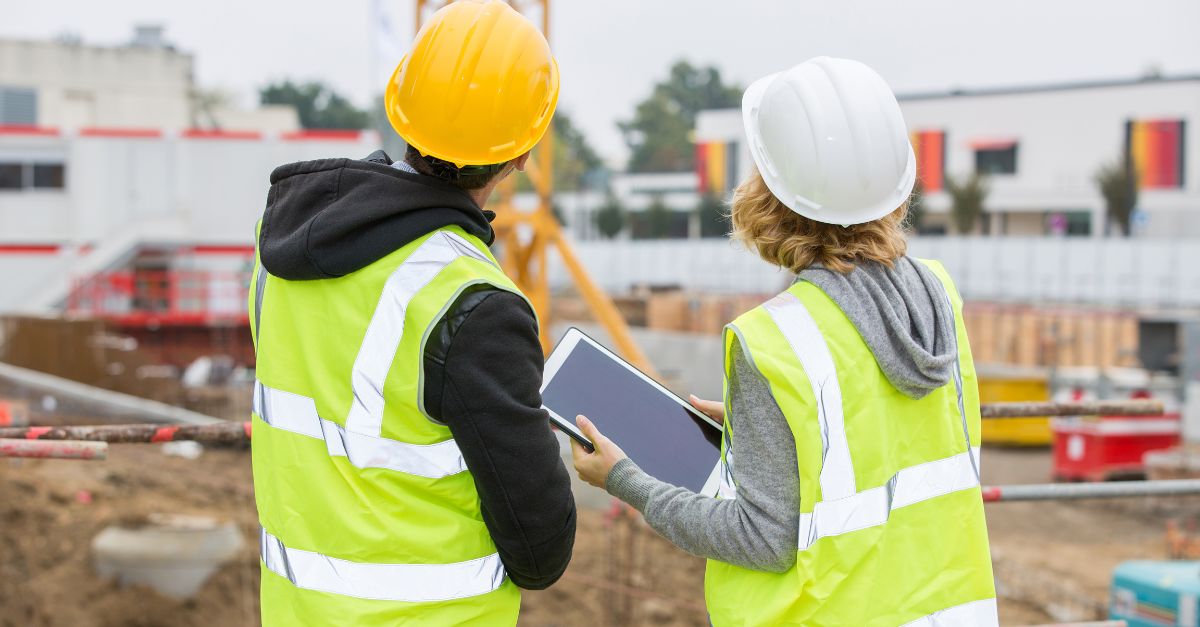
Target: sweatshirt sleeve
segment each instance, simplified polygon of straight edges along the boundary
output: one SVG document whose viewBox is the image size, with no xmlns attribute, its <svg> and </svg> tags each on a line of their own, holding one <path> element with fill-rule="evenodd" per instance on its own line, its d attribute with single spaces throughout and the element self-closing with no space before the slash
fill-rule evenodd
<svg viewBox="0 0 1200 627">
<path fill-rule="evenodd" d="M 516 295 L 496 289 L 473 296 L 473 306 L 462 316 L 444 348 L 444 362 L 438 375 L 427 378 L 441 387 L 434 395 L 436 407 L 426 405 L 429 413 L 449 427 L 474 478 L 480 497 L 483 518 L 511 580 L 524 589 L 542 589 L 551 585 L 564 573 L 572 554 L 576 521 L 569 476 L 560 456 L 559 445 L 550 428 L 547 414 L 541 407 L 540 387 L 544 362 L 535 319 L 527 303 Z"/>
<path fill-rule="evenodd" d="M 649 525 L 673 544 L 692 554 L 759 571 L 783 572 L 795 565 L 799 516 L 799 476 L 793 435 L 766 383 L 739 350 L 734 356 L 729 386 L 731 418 L 736 426 L 732 441 L 733 473 L 738 492 L 735 499 L 716 499 L 665 483 L 648 475 L 629 459 L 622 460 L 611 470 L 606 482 L 606 491 L 641 511 Z"/>
</svg>

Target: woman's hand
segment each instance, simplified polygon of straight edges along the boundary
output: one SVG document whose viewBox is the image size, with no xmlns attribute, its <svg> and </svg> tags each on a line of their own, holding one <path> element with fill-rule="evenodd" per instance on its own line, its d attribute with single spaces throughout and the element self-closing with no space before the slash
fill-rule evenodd
<svg viewBox="0 0 1200 627">
<path fill-rule="evenodd" d="M 597 430 L 593 423 L 583 415 L 578 415 L 575 422 L 586 438 L 593 443 L 595 451 L 589 454 L 576 440 L 571 440 L 572 452 L 574 466 L 580 479 L 591 485 L 604 489 L 608 475 L 617 462 L 627 457 L 625 453 L 613 442 Z"/>
<path fill-rule="evenodd" d="M 723 403 L 715 401 L 701 399 L 693 395 L 689 395 L 689 401 L 693 406 L 711 419 L 718 423 L 723 425 L 725 411 Z"/>
</svg>

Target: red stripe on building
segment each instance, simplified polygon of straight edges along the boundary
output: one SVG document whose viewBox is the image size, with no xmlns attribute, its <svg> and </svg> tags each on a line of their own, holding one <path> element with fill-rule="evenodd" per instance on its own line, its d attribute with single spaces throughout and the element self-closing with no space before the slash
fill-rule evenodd
<svg viewBox="0 0 1200 627">
<path fill-rule="evenodd" d="M 262 139 L 262 133 L 255 131 L 234 131 L 218 130 L 188 129 L 182 133 L 182 137 L 192 139 L 220 139 L 243 140 L 258 140 Z"/>
<path fill-rule="evenodd" d="M 1155 161 L 1159 170 L 1156 176 L 1159 187 L 1170 188 L 1176 188 L 1180 187 L 1179 175 L 1180 147 L 1179 143 L 1181 126 L 1179 121 L 1162 121 L 1155 124 L 1158 140 L 1155 147 L 1157 153 Z"/>
<path fill-rule="evenodd" d="M 79 129 L 79 135 L 85 137 L 124 138 L 160 138 L 163 134 L 161 129 L 141 128 L 105 128 L 89 127 Z"/>
<path fill-rule="evenodd" d="M 285 133 L 280 136 L 285 141 L 358 141 L 361 137 L 362 131 L 358 130 L 334 129 L 310 129 L 301 131 Z"/>
<path fill-rule="evenodd" d="M 251 256 L 254 252 L 254 245 L 202 245 L 191 248 L 191 253 L 197 255 L 238 255 Z"/>
<path fill-rule="evenodd" d="M 0 125 L 0 135 L 22 135 L 45 136 L 57 136 L 61 133 L 58 128 L 50 127 L 43 127 L 28 125 Z"/>
<path fill-rule="evenodd" d="M 0 254 L 55 254 L 59 252 L 60 246 L 56 244 L 0 244 Z"/>
</svg>

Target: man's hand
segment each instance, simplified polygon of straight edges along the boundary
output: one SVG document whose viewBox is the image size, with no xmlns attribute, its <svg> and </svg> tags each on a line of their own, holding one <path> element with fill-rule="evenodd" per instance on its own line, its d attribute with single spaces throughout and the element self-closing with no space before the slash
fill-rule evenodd
<svg viewBox="0 0 1200 627">
<path fill-rule="evenodd" d="M 593 423 L 583 415 L 578 415 L 576 421 L 577 425 L 586 438 L 592 442 L 595 450 L 593 453 L 588 453 L 576 440 L 571 440 L 572 451 L 574 466 L 580 479 L 591 485 L 604 489 L 608 475 L 617 462 L 627 457 L 625 453 L 613 442 L 597 430 Z"/>
<path fill-rule="evenodd" d="M 719 424 L 723 424 L 725 411 L 723 403 L 715 401 L 701 399 L 693 395 L 689 395 L 689 401 L 694 407 Z"/>
</svg>

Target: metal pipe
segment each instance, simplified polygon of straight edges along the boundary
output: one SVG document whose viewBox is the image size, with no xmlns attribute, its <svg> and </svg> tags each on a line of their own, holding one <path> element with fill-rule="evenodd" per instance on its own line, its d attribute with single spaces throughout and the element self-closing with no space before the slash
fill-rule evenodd
<svg viewBox="0 0 1200 627">
<path fill-rule="evenodd" d="M 1200 495 L 1200 478 L 1179 480 L 1143 481 L 1092 483 L 1035 484 L 1021 485 L 987 486 L 982 488 L 984 502 L 996 502 L 1093 499 L 1156 496 Z"/>
<path fill-rule="evenodd" d="M 107 442 L 81 441 L 43 441 L 19 439 L 0 439 L 0 458 L 8 457 L 13 458 L 72 459 L 81 460 L 101 460 L 106 459 L 108 446 Z"/>
<path fill-rule="evenodd" d="M 981 404 L 981 416 L 986 419 L 1053 416 L 1083 416 L 1092 415 L 1145 416 L 1162 415 L 1164 411 L 1163 402 L 1154 400 L 1105 400 L 1101 401 L 1061 403 L 1051 402 L 1005 402 Z"/>
<path fill-rule="evenodd" d="M 0 428 L 0 438 L 13 438 L 35 440 L 84 440 L 117 443 L 157 443 L 178 440 L 190 440 L 209 443 L 233 443 L 247 441 L 250 437 L 250 422 L 221 422 L 212 424 L 192 425 L 133 424 L 89 426 L 41 426 L 18 428 Z M 1086 415 L 1101 414 L 1124 415 L 1156 415 L 1162 413 L 1162 403 L 1157 401 L 1101 401 L 1080 403 L 994 403 L 981 405 L 981 413 L 986 418 L 1003 418 L 1056 415 Z M 636 344 L 630 344 L 635 351 Z"/>
<path fill-rule="evenodd" d="M 249 440 L 251 427 L 249 422 L 225 422 L 216 424 L 196 425 L 174 425 L 142 424 L 87 426 L 44 426 L 0 429 L 0 438 L 18 438 L 22 440 L 68 440 L 116 443 L 158 443 L 183 440 L 189 440 L 210 443 L 230 443 L 245 442 Z"/>
</svg>

